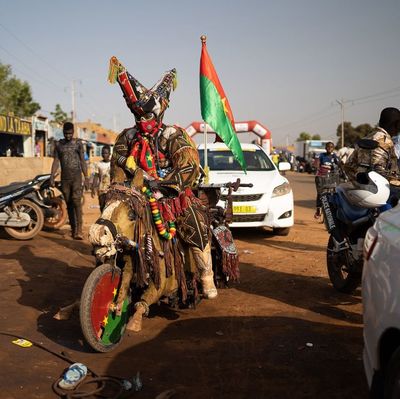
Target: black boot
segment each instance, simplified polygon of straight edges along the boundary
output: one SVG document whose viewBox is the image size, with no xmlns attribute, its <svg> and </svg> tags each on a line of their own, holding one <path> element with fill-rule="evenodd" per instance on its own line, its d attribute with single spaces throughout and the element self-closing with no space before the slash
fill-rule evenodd
<svg viewBox="0 0 400 399">
<path fill-rule="evenodd" d="M 76 240 L 83 240 L 83 236 L 82 227 L 81 225 L 77 225 L 77 226 L 73 235 L 73 238 Z"/>
</svg>

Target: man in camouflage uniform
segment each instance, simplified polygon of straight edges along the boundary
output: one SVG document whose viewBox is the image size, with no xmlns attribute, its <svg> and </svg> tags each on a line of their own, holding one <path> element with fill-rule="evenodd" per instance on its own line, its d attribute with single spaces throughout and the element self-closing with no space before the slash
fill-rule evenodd
<svg viewBox="0 0 400 399">
<path fill-rule="evenodd" d="M 343 167 L 348 177 L 351 181 L 356 181 L 358 173 L 366 172 L 372 169 L 387 178 L 391 184 L 398 185 L 397 172 L 398 174 L 398 162 L 392 138 L 400 133 L 400 109 L 390 107 L 382 110 L 378 126 L 373 132 L 365 138 L 374 140 L 378 142 L 379 146 L 372 150 L 364 149 L 357 147 Z"/>
<path fill-rule="evenodd" d="M 172 186 L 176 191 L 176 199 L 169 210 L 176 216 L 177 230 L 180 237 L 187 245 L 189 249 L 187 256 L 191 262 L 195 263 L 200 277 L 204 297 L 209 299 L 217 297 L 217 290 L 214 284 L 213 277 L 211 251 L 208 235 L 208 223 L 206 214 L 200 203 L 191 190 L 198 181 L 200 174 L 200 165 L 198 152 L 194 143 L 183 128 L 176 126 L 168 126 L 162 123 L 164 113 L 169 103 L 170 92 L 176 85 L 176 69 L 166 72 L 156 85 L 151 88 L 147 89 L 131 76 L 114 56 L 110 62 L 110 70 L 109 81 L 119 83 L 128 107 L 134 115 L 136 120 L 136 125 L 121 132 L 116 140 L 111 162 L 111 183 L 123 183 L 132 179 L 136 169 L 142 169 L 149 180 L 155 179 L 176 180 L 176 185 Z"/>
</svg>

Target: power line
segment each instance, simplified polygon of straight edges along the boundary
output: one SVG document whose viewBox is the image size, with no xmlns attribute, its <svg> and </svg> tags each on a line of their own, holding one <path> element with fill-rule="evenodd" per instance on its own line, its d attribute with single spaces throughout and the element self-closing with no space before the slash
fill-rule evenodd
<svg viewBox="0 0 400 399">
<path fill-rule="evenodd" d="M 48 62 L 40 55 L 33 49 L 7 28 L 2 24 L 0 22 L 0 26 L 10 35 L 27 49 L 36 57 L 51 69 L 58 74 L 63 75 L 66 79 L 71 80 L 65 73 L 56 68 Z M 27 65 L 17 57 L 7 50 L 2 47 L 4 51 L 5 51 L 16 59 L 20 62 L 27 68 L 31 70 L 37 75 L 39 74 Z M 46 78 L 42 83 L 47 83 L 49 82 L 59 89 L 60 89 L 57 85 Z M 98 108 L 97 100 L 96 102 L 95 99 L 93 104 L 94 108 Z M 89 114 L 93 114 L 92 109 Z M 87 99 L 85 103 L 88 103 Z"/>
<path fill-rule="evenodd" d="M 15 59 L 26 68 L 34 73 L 36 77 L 40 79 L 42 82 L 42 84 L 50 84 L 54 86 L 54 87 L 59 90 L 64 90 L 61 88 L 55 83 L 50 80 L 46 77 L 46 78 L 40 75 L 38 72 L 28 65 L 18 57 L 14 55 L 14 54 L 2 46 L 0 44 L 0 48 L 5 52 L 11 56 Z"/>
<path fill-rule="evenodd" d="M 271 126 L 271 130 L 281 129 L 306 122 L 310 119 L 312 119 L 317 116 L 331 108 L 332 108 L 332 105 L 330 105 L 330 106 L 322 108 L 322 109 L 307 116 L 303 118 L 293 122 L 287 123 L 283 125 L 272 127 Z"/>
<path fill-rule="evenodd" d="M 350 104 L 350 106 L 354 106 L 361 105 L 368 103 L 380 101 L 390 98 L 395 98 L 400 97 L 400 91 L 399 93 L 393 94 L 393 95 L 376 98 L 373 98 L 366 101 L 363 101 L 352 104 Z"/>
<path fill-rule="evenodd" d="M 362 100 L 379 96 L 386 94 L 395 92 L 400 90 L 400 86 L 398 86 L 398 87 L 380 92 L 374 94 L 368 95 L 350 100 L 345 101 L 347 102 L 356 102 Z"/>
<path fill-rule="evenodd" d="M 57 69 L 51 64 L 48 62 L 40 55 L 24 42 L 19 38 L 12 32 L 2 24 L 0 22 L 0 26 L 9 34 L 26 48 L 46 65 L 55 72 L 62 75 L 68 80 L 70 80 L 70 77 L 69 77 L 63 72 Z"/>
<path fill-rule="evenodd" d="M 400 91 L 400 86 L 390 89 L 376 93 L 360 97 L 350 100 L 344 100 L 342 99 L 339 103 L 343 109 L 342 110 L 342 118 L 344 121 L 344 104 L 350 104 L 347 106 L 353 106 L 367 104 L 365 103 L 380 101 L 389 98 L 395 98 L 400 96 L 400 93 L 398 93 L 388 96 L 381 97 L 382 95 L 397 92 L 395 91 Z M 299 120 L 275 127 L 271 127 L 271 130 L 279 130 L 285 128 L 292 127 L 303 123 L 310 122 L 314 122 L 318 120 L 326 118 L 334 115 L 338 112 L 332 112 L 325 114 L 322 113 L 327 110 L 333 106 L 333 104 L 330 106 L 322 109 Z M 367 101 L 360 101 L 365 100 Z"/>
</svg>

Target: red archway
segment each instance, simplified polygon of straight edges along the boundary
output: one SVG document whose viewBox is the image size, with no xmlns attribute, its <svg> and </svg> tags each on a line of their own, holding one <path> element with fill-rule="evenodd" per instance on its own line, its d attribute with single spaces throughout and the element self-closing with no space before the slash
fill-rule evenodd
<svg viewBox="0 0 400 399">
<path fill-rule="evenodd" d="M 251 121 L 247 121 L 235 122 L 235 129 L 237 133 L 246 132 L 252 132 L 256 135 L 261 138 L 261 146 L 265 149 L 268 154 L 270 154 L 272 147 L 272 136 L 270 130 L 257 121 L 253 120 Z M 204 133 L 204 122 L 195 121 L 190 124 L 186 129 L 186 130 L 191 138 L 198 133 Z M 215 133 L 211 127 L 207 124 L 207 133 Z"/>
</svg>

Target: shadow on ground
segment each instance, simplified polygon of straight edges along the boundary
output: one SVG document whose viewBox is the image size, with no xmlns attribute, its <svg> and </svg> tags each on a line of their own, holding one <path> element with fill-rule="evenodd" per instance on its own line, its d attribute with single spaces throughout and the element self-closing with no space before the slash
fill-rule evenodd
<svg viewBox="0 0 400 399">
<path fill-rule="evenodd" d="M 358 324 L 362 324 L 362 315 L 342 309 L 338 306 L 346 306 L 360 303 L 361 299 L 359 296 L 354 296 L 340 293 L 334 290 L 330 284 L 328 279 L 322 277 L 298 275 L 255 266 L 248 263 L 241 263 L 240 267 L 241 273 L 241 279 L 240 283 L 235 285 L 236 289 L 250 294 L 262 296 L 299 308 L 318 313 L 322 315 L 340 320 Z"/>
<path fill-rule="evenodd" d="M 361 358 L 362 327 L 347 327 L 311 322 L 299 319 L 280 317 L 218 317 L 176 321 L 170 324 L 155 338 L 150 341 L 133 346 L 115 355 L 106 374 L 130 377 L 140 370 L 144 386 L 143 391 L 134 395 L 138 398 L 155 398 L 159 393 L 169 389 L 176 390 L 175 398 L 219 398 L 237 399 L 242 398 L 345 398 L 366 398 L 367 392 Z M 129 336 L 126 345 L 136 337 Z"/>
<path fill-rule="evenodd" d="M 320 251 L 324 252 L 326 250 L 326 246 L 322 245 L 317 245 L 310 243 L 298 243 L 286 238 L 281 238 L 278 236 L 273 234 L 272 230 L 263 229 L 262 227 L 258 229 L 231 229 L 235 240 L 236 239 L 254 244 L 265 246 L 270 246 L 279 249 L 294 251 L 298 252 L 309 251 Z"/>
<path fill-rule="evenodd" d="M 56 320 L 52 317 L 61 307 L 69 304 L 79 298 L 84 284 L 92 268 L 75 266 L 70 264 L 71 259 L 56 259 L 52 256 L 44 256 L 47 250 L 43 247 L 43 257 L 33 253 L 31 244 L 23 243 L 17 251 L 4 255 L 0 255 L 0 261 L 13 260 L 20 264 L 25 274 L 24 278 L 16 278 L 20 288 L 20 296 L 17 301 L 21 305 L 34 308 L 41 312 L 37 322 L 37 329 L 53 341 L 72 349 L 77 349 L 82 346 L 78 314 L 76 310 L 71 319 L 63 321 Z"/>
<path fill-rule="evenodd" d="M 312 209 L 315 210 L 316 206 L 316 200 L 314 199 L 312 200 L 295 200 L 294 202 L 295 206 Z"/>
</svg>

